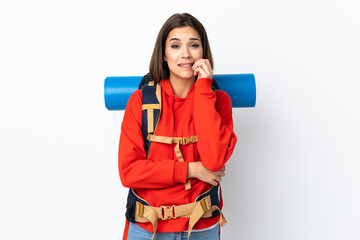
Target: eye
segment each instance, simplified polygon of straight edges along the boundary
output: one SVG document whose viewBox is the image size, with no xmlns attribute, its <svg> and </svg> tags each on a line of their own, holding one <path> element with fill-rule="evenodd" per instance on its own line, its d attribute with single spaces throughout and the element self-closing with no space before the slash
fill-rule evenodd
<svg viewBox="0 0 360 240">
<path fill-rule="evenodd" d="M 196 48 L 200 47 L 199 46 L 199 44 L 195 44 L 195 43 L 191 45 L 191 47 Z"/>
<path fill-rule="evenodd" d="M 173 44 L 175 45 L 171 45 L 171 48 L 176 49 L 174 48 L 178 48 L 181 47 L 177 44 Z"/>
</svg>

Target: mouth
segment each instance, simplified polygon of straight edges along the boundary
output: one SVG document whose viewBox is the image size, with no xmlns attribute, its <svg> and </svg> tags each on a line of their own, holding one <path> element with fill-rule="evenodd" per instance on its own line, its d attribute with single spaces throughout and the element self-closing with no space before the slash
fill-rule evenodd
<svg viewBox="0 0 360 240">
<path fill-rule="evenodd" d="M 182 64 L 178 64 L 178 66 L 183 67 L 192 67 L 194 63 L 180 63 Z"/>
</svg>

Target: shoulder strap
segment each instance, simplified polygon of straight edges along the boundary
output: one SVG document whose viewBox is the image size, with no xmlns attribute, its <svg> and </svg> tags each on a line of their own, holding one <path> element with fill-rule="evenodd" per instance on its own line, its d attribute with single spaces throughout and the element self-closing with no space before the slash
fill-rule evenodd
<svg viewBox="0 0 360 240">
<path fill-rule="evenodd" d="M 153 81 L 150 75 L 150 73 L 147 73 L 142 79 L 139 84 L 138 89 L 142 89 L 142 87 L 152 81 Z"/>
<path fill-rule="evenodd" d="M 159 121 L 161 112 L 161 84 L 155 84 L 151 81 L 142 86 L 142 112 L 143 110 L 142 119 L 142 130 L 144 142 L 144 147 L 148 155 L 151 143 L 147 138 L 148 134 L 154 133 L 157 125 Z"/>
<path fill-rule="evenodd" d="M 214 90 L 219 90 L 220 89 L 217 83 L 213 80 L 212 83 L 212 87 L 211 85 L 212 89 L 213 90 L 216 91 Z"/>
</svg>

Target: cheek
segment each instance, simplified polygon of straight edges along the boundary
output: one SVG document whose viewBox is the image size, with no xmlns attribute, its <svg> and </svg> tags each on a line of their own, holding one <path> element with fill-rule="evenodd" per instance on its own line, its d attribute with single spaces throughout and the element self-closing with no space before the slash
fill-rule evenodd
<svg viewBox="0 0 360 240">
<path fill-rule="evenodd" d="M 174 53 L 165 52 L 165 57 L 168 63 L 169 64 L 171 64 L 174 60 L 175 62 L 176 57 L 175 57 Z"/>
<path fill-rule="evenodd" d="M 202 47 L 201 49 L 197 49 L 197 50 L 194 54 L 194 58 L 196 58 L 196 60 L 199 59 L 201 59 L 203 56 L 202 52 L 203 53 Z"/>
</svg>

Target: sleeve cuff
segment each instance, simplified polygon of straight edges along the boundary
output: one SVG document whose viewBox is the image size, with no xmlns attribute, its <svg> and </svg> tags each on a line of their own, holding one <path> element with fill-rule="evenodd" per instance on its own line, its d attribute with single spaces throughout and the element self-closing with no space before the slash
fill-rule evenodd
<svg viewBox="0 0 360 240">
<path fill-rule="evenodd" d="M 201 78 L 197 80 L 196 83 L 196 88 L 201 89 L 206 89 L 204 90 L 210 89 L 211 91 L 211 85 L 213 81 L 211 78 Z"/>
<path fill-rule="evenodd" d="M 174 182 L 176 183 L 180 182 L 181 183 L 186 183 L 187 179 L 188 167 L 188 162 L 175 162 L 174 173 Z"/>
</svg>

